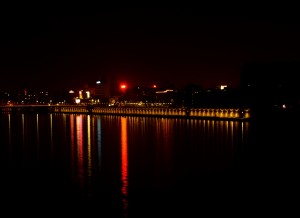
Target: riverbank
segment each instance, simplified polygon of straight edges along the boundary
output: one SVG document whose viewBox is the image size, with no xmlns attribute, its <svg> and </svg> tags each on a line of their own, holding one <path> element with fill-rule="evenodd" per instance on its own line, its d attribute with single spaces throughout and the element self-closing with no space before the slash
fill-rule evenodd
<svg viewBox="0 0 300 218">
<path fill-rule="evenodd" d="M 242 120 L 247 120 L 251 118 L 250 111 L 249 109 L 231 108 L 160 108 L 152 107 L 148 108 L 144 107 L 107 107 L 68 105 L 23 105 L 19 106 L 2 106 L 1 109 L 2 112 L 39 112 L 62 113 L 80 113 L 108 115 L 127 116 L 135 116 L 158 117 L 180 118 L 203 119 L 209 119 Z"/>
</svg>

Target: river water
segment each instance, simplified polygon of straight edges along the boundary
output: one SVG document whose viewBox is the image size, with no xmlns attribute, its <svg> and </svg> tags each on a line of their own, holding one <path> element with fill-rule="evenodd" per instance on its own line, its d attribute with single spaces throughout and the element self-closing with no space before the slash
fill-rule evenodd
<svg viewBox="0 0 300 218">
<path fill-rule="evenodd" d="M 1 125 L 0 139 L 1 143 L 2 199 L 2 209 L 15 208 L 9 212 L 27 212 L 32 215 L 42 216 L 49 213 L 55 214 L 64 212 L 66 215 L 95 214 L 100 217 L 163 217 L 179 214 L 199 216 L 205 211 L 212 213 L 229 211 L 236 212 L 241 208 L 251 208 L 251 200 L 259 177 L 253 172 L 268 165 L 262 163 L 261 155 L 254 155 L 261 149 L 253 146 L 252 122 L 248 121 L 204 120 L 164 118 L 113 116 L 78 114 L 66 114 L 2 113 L 0 117 Z"/>
</svg>

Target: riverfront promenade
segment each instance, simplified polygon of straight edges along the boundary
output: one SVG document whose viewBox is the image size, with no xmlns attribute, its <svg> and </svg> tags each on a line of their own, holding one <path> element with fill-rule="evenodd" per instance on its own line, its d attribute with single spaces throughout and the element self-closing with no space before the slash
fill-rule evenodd
<svg viewBox="0 0 300 218">
<path fill-rule="evenodd" d="M 248 119 L 251 117 L 249 109 L 231 108 L 175 108 L 153 107 L 105 107 L 86 105 L 13 105 L 9 106 L 0 106 L 0 112 L 19 112 L 23 113 L 28 112 L 37 112 L 60 113 L 80 113 L 93 114 L 114 115 L 141 116 L 164 117 L 189 118 L 196 118 L 219 119 L 232 119 L 236 120 L 241 119 Z"/>
</svg>

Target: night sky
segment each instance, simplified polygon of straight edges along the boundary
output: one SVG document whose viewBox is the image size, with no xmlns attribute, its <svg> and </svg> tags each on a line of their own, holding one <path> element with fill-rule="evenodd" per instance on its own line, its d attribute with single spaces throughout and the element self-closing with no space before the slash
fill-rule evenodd
<svg viewBox="0 0 300 218">
<path fill-rule="evenodd" d="M 1 75 L 0 90 L 21 88 L 57 90 L 62 89 L 80 88 L 85 84 L 93 85 L 96 80 L 109 75 L 117 81 L 124 81 L 131 85 L 148 85 L 161 82 L 170 82 L 179 87 L 190 82 L 198 84 L 205 88 L 223 84 L 235 87 L 239 85 L 240 71 L 242 64 L 253 61 L 288 60 L 300 60 L 300 25 L 297 15 L 281 16 L 265 16 L 203 15 L 197 9 L 185 8 L 177 9 L 157 8 L 139 9 L 99 9 L 97 14 L 64 15 L 52 13 L 34 12 L 29 13 L 25 12 L 5 13 L 1 15 L 0 68 Z"/>
</svg>

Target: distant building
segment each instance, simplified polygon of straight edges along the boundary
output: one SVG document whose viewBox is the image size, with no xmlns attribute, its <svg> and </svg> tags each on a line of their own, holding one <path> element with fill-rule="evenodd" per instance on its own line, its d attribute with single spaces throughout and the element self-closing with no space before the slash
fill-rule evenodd
<svg viewBox="0 0 300 218">
<path fill-rule="evenodd" d="M 95 98 L 110 98 L 112 95 L 112 86 L 109 80 L 98 80 L 96 81 L 95 92 Z"/>
<path fill-rule="evenodd" d="M 175 90 L 171 89 L 167 89 L 163 90 L 159 90 L 155 92 L 156 96 L 156 102 L 159 103 L 166 105 L 171 106 L 173 105 L 176 93 Z"/>
</svg>

